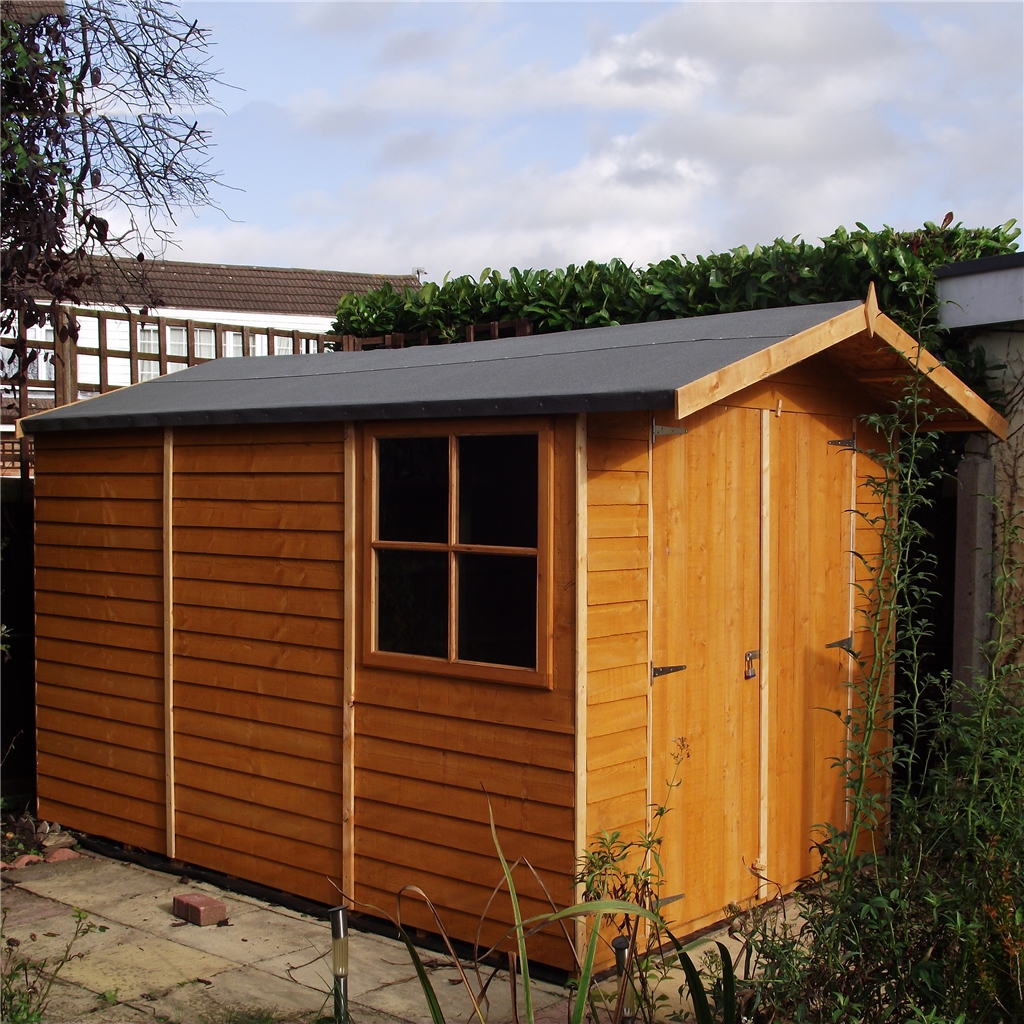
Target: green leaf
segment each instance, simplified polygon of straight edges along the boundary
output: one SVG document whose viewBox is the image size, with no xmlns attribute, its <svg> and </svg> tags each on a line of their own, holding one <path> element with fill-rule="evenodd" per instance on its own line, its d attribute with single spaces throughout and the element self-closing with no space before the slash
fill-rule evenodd
<svg viewBox="0 0 1024 1024">
<path fill-rule="evenodd" d="M 424 995 L 433 1024 L 445 1024 L 445 1018 L 421 959 L 405 929 L 399 926 L 398 931 L 408 950 Z"/>
<path fill-rule="evenodd" d="M 599 915 L 593 924 L 586 954 L 581 969 L 577 994 L 572 1014 L 571 1024 L 582 1024 L 583 1016 L 586 1010 L 597 947 L 599 942 L 602 917 Z"/>
<path fill-rule="evenodd" d="M 679 951 L 679 959 L 685 973 L 694 1013 L 697 1024 L 715 1024 L 705 991 L 698 971 L 688 953 Z"/>
<path fill-rule="evenodd" d="M 529 970 L 529 962 L 526 948 L 525 935 L 519 904 L 511 871 L 505 858 L 497 835 L 491 803 L 487 797 L 489 819 L 492 839 L 498 855 L 509 892 L 514 916 L 516 936 L 522 973 L 523 987 L 524 1012 L 526 1024 L 533 1024 L 533 1009 Z"/>
</svg>

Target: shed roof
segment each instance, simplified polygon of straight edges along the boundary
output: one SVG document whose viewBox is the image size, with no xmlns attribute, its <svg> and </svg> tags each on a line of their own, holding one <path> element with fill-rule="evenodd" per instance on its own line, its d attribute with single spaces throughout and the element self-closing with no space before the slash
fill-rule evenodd
<svg viewBox="0 0 1024 1024">
<path fill-rule="evenodd" d="M 852 341 L 896 360 L 897 368 L 879 370 L 879 362 L 867 361 L 876 393 L 906 369 L 915 343 L 904 335 L 894 343 L 882 337 L 883 322 L 900 331 L 873 306 L 869 303 L 847 302 L 771 309 L 446 346 L 211 361 L 184 371 L 24 419 L 23 428 L 30 432 L 197 425 L 517 415 L 674 408 L 679 418 L 818 353 Z M 932 374 L 948 407 L 947 377 L 970 397 L 958 397 L 954 416 L 962 429 L 998 429 L 999 416 L 937 363 Z M 862 353 L 847 352 L 840 365 L 856 367 Z"/>
<path fill-rule="evenodd" d="M 345 294 L 364 294 L 389 282 L 398 291 L 405 286 L 420 287 L 415 275 L 386 275 L 303 269 L 211 264 L 168 260 L 148 260 L 141 264 L 128 260 L 119 260 L 116 268 L 109 259 L 96 259 L 96 281 L 82 289 L 82 302 L 95 305 L 142 306 L 177 309 L 219 310 L 243 312 L 335 317 L 339 300 Z"/>
</svg>

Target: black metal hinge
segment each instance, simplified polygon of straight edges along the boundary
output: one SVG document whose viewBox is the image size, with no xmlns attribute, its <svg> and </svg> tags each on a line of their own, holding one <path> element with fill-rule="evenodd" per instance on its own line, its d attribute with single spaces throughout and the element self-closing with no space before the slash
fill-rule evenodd
<svg viewBox="0 0 1024 1024">
<path fill-rule="evenodd" d="M 688 429 L 668 426 L 664 426 L 656 423 L 653 425 L 652 436 L 654 438 L 666 435 L 684 435 L 688 433 Z"/>
<path fill-rule="evenodd" d="M 835 446 L 851 448 L 855 446 L 856 438 L 847 438 L 845 439 L 838 439 L 830 440 L 826 443 L 831 446 Z"/>
<path fill-rule="evenodd" d="M 686 669 L 687 665 L 673 665 L 671 666 L 660 666 L 652 668 L 652 678 L 656 678 L 665 675 L 678 672 Z"/>
<path fill-rule="evenodd" d="M 853 649 L 853 637 L 852 635 L 845 638 L 825 645 L 827 649 L 842 649 L 852 653 Z"/>
</svg>

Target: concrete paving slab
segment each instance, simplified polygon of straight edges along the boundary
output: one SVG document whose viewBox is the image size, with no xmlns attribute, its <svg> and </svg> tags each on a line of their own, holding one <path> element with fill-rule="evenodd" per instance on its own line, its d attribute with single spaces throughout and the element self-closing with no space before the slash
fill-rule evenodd
<svg viewBox="0 0 1024 1024">
<path fill-rule="evenodd" d="M 174 917 L 171 909 L 174 895 L 186 890 L 176 885 L 134 896 L 112 899 L 90 900 L 88 906 L 89 912 L 128 926 L 150 930 L 154 928 L 162 928 L 164 924 L 179 920 Z M 251 912 L 251 908 L 246 907 L 244 912 Z"/>
<path fill-rule="evenodd" d="M 352 931 L 350 935 L 349 968 L 349 997 L 353 1002 L 362 1001 L 367 994 L 380 988 L 414 979 L 416 975 L 405 948 L 398 943 L 370 934 Z M 328 990 L 332 983 L 329 933 L 325 931 L 323 939 L 295 952 L 266 959 L 253 965 L 261 970 L 320 991 Z"/>
<path fill-rule="evenodd" d="M 330 945 L 330 932 L 328 923 L 311 918 L 295 919 L 266 911 L 251 911 L 230 920 L 225 927 L 167 926 L 163 933 L 175 942 L 243 964 L 251 964 L 290 954 L 315 944 L 326 950 Z"/>
<path fill-rule="evenodd" d="M 77 859 L 54 864 L 32 865 L 19 871 L 4 872 L 6 880 L 38 895 L 73 906 L 99 905 L 129 898 L 145 893 L 158 891 L 168 886 L 168 876 L 125 862 L 112 861 L 91 856 L 83 856 Z"/>
<path fill-rule="evenodd" d="M 350 942 L 350 960 L 349 997 L 354 1001 L 361 1001 L 365 994 L 383 987 L 409 981 L 417 976 L 404 943 L 373 934 L 352 932 Z"/>
<path fill-rule="evenodd" d="M 1 902 L 5 914 L 5 934 L 19 936 L 23 930 L 45 930 L 49 927 L 43 923 L 49 918 L 67 915 L 69 911 L 65 905 L 51 901 L 15 886 L 5 887 Z"/>
<path fill-rule="evenodd" d="M 133 1006 L 146 1009 L 150 1014 L 183 1024 L 193 1024 L 205 1020 L 218 1020 L 226 1009 L 249 1007 L 271 1012 L 281 1021 L 314 1018 L 325 1004 L 325 995 L 249 968 L 237 968 L 216 975 L 208 980 L 210 984 L 198 982 L 177 985 L 158 995 L 155 999 L 142 1002 L 133 1002 Z"/>
<path fill-rule="evenodd" d="M 19 928 L 5 928 L 5 936 L 16 938 L 21 942 L 20 952 L 35 962 L 46 960 L 52 964 L 66 952 L 76 930 L 76 923 L 73 909 L 64 904 L 54 903 L 59 912 L 48 916 L 35 925 L 25 922 Z M 78 959 L 108 945 L 115 946 L 121 945 L 129 936 L 129 929 L 115 923 L 87 915 L 86 922 L 92 928 L 85 930 L 74 943 L 71 952 L 72 957 Z"/>
<path fill-rule="evenodd" d="M 44 1019 L 48 1024 L 81 1024 L 87 1020 L 90 1024 L 114 1024 L 118 1022 L 134 1022 L 152 1024 L 152 1015 L 132 1007 L 118 1004 L 110 1005 L 95 994 L 76 985 L 64 982 L 59 978 L 54 983 Z"/>
<path fill-rule="evenodd" d="M 350 1007 L 350 1017 L 358 1024 L 409 1024 L 400 1018 L 394 1017 L 372 1008 L 352 1001 Z M 556 1022 L 550 1022 L 550 1024 L 556 1024 Z"/>
<path fill-rule="evenodd" d="M 383 987 L 360 996 L 359 1002 L 385 1013 L 402 1017 L 413 1024 L 430 1024 L 430 1018 L 418 979 Z M 430 980 L 446 1020 L 451 1023 L 475 1020 L 472 1003 L 455 968 L 435 968 L 430 973 Z M 488 988 L 488 1004 L 485 1014 L 488 1024 L 508 1024 L 512 1019 L 510 991 L 507 972 L 499 972 Z M 565 1001 L 565 989 L 536 982 L 531 985 L 534 1005 L 538 1011 Z M 518 1005 L 522 1013 L 522 992 L 520 979 Z"/>
<path fill-rule="evenodd" d="M 238 967 L 234 962 L 134 929 L 124 929 L 122 937 L 112 944 L 109 940 L 98 948 L 88 950 L 84 956 L 67 964 L 60 975 L 64 980 L 76 983 L 96 993 L 116 990 L 121 1001 L 136 1001 L 145 993 L 156 995 L 166 991 L 182 982 L 190 982 L 198 978 L 211 979 L 219 973 Z"/>
<path fill-rule="evenodd" d="M 294 984 L 301 985 L 313 991 L 324 992 L 330 989 L 332 985 L 331 967 L 328 961 L 330 949 L 322 944 L 318 944 L 253 963 L 252 967 L 266 974 Z"/>
</svg>

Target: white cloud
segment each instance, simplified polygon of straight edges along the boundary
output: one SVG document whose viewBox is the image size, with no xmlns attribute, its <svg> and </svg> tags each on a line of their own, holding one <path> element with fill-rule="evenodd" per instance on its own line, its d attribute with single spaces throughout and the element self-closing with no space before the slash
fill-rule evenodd
<svg viewBox="0 0 1024 1024">
<path fill-rule="evenodd" d="M 280 226 L 186 227 L 180 233 L 188 257 L 398 272 L 423 264 L 437 279 L 447 271 L 476 273 L 482 266 L 540 266 L 616 256 L 639 262 L 801 233 L 813 237 L 857 220 L 911 226 L 953 210 L 965 221 L 994 223 L 1022 213 L 1022 11 L 1014 4 L 945 5 L 801 4 L 681 4 L 650 17 L 630 32 L 592 32 L 579 57 L 558 68 L 534 53 L 515 61 L 511 42 L 523 27 L 502 22 L 491 4 L 470 8 L 466 18 L 423 24 L 433 9 L 416 6 L 414 23 L 404 4 L 373 12 L 333 10 L 360 5 L 311 5 L 300 14 L 313 31 L 344 33 L 350 23 L 380 59 L 342 85 L 298 91 L 284 102 L 312 152 L 333 140 L 343 148 L 320 158 L 330 187 L 275 189 L 275 199 L 294 219 Z M 536 28 L 549 13 L 525 4 L 512 12 Z"/>
</svg>

